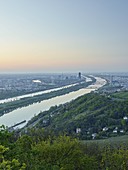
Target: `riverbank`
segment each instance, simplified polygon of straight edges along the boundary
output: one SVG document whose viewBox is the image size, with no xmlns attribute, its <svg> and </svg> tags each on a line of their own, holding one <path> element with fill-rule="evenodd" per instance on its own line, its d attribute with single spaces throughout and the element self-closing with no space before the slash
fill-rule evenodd
<svg viewBox="0 0 128 170">
<path fill-rule="evenodd" d="M 21 108 L 13 111 L 0 117 L 0 124 L 4 124 L 6 126 L 12 126 L 18 122 L 21 122 L 22 120 L 26 120 L 26 124 L 35 114 L 39 114 L 42 110 L 43 111 L 47 110 L 52 106 L 63 104 L 67 102 L 69 102 L 74 99 L 75 99 L 80 96 L 91 92 L 105 85 L 106 81 L 106 80 L 99 77 L 95 77 L 96 79 L 96 83 L 93 83 L 95 84 L 87 87 L 89 88 L 83 88 L 78 90 L 74 92 L 71 92 L 67 94 L 51 98 L 51 99 L 44 100 L 39 103 L 35 103 L 26 107 Z M 24 123 L 23 126 L 25 125 Z"/>
<path fill-rule="evenodd" d="M 35 103 L 40 102 L 44 100 L 46 100 L 54 97 L 59 96 L 70 93 L 70 92 L 79 90 L 80 89 L 84 88 L 90 85 L 91 84 L 95 83 L 96 80 L 93 78 L 92 77 L 92 81 L 88 82 L 81 82 L 76 84 L 72 84 L 67 86 L 62 86 L 61 88 L 57 88 L 49 90 L 43 91 L 36 93 L 32 94 L 34 93 L 28 95 L 16 97 L 16 99 L 12 101 L 9 102 L 9 98 L 7 102 L 0 104 L 0 116 L 3 116 L 1 115 L 6 114 L 13 111 L 14 110 L 31 105 Z"/>
</svg>

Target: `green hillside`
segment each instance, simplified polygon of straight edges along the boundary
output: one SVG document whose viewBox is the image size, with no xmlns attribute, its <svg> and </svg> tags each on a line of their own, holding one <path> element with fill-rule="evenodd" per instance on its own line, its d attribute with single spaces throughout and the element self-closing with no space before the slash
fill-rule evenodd
<svg viewBox="0 0 128 170">
<path fill-rule="evenodd" d="M 118 98 L 121 99 L 127 99 L 128 101 L 128 91 L 120 91 L 122 92 L 117 92 L 113 94 L 112 93 L 112 97 Z"/>
<path fill-rule="evenodd" d="M 128 130 L 128 119 L 127 121 L 128 113 L 128 101 L 126 100 L 121 101 L 116 100 L 112 100 L 114 99 L 106 96 L 94 93 L 90 93 L 90 94 L 85 95 L 69 103 L 63 105 L 52 107 L 47 111 L 41 113 L 37 116 L 35 116 L 28 124 L 28 128 L 31 125 L 41 128 L 52 129 L 56 134 L 64 132 L 65 133 L 72 135 L 77 136 L 81 139 L 99 139 L 122 135 L 127 134 Z"/>
</svg>

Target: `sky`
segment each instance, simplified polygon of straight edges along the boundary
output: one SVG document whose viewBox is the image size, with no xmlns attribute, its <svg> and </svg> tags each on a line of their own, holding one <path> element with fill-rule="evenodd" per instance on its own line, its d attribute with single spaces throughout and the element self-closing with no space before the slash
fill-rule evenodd
<svg viewBox="0 0 128 170">
<path fill-rule="evenodd" d="M 128 0 L 0 0 L 0 72 L 75 72 L 79 71 L 86 72 L 128 72 L 128 4 Z"/>
</svg>

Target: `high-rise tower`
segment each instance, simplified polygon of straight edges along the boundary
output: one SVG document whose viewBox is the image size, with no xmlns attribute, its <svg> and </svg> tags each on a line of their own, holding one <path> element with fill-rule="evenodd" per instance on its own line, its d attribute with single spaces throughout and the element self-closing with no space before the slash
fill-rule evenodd
<svg viewBox="0 0 128 170">
<path fill-rule="evenodd" d="M 78 73 L 78 78 L 81 79 L 81 72 Z"/>
</svg>

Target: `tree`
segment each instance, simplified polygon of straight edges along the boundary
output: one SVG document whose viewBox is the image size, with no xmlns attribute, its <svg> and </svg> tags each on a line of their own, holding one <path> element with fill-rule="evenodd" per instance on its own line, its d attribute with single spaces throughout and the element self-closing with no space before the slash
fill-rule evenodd
<svg viewBox="0 0 128 170">
<path fill-rule="evenodd" d="M 89 169 L 87 170 L 92 170 L 94 166 L 96 170 L 97 168 L 97 164 L 94 158 L 90 156 L 84 155 L 84 154 L 80 146 L 80 144 L 77 139 L 73 139 L 67 136 L 60 136 L 55 139 L 56 140 L 51 140 L 50 137 L 47 141 L 43 141 L 35 146 L 34 146 L 32 150 L 36 167 L 38 168 L 36 169 L 44 169 L 41 167 L 50 168 L 51 170 L 55 169 L 62 170 L 76 170 L 74 169 L 84 170 L 87 168 Z"/>
<path fill-rule="evenodd" d="M 10 149 L 8 148 L 3 147 L 5 146 L 0 145 L 0 170 L 18 170 L 16 169 L 21 170 L 25 170 L 26 168 L 26 167 L 25 163 L 21 164 L 20 164 L 18 160 L 14 159 L 10 160 L 6 160 L 4 156 L 4 154 Z"/>
</svg>

